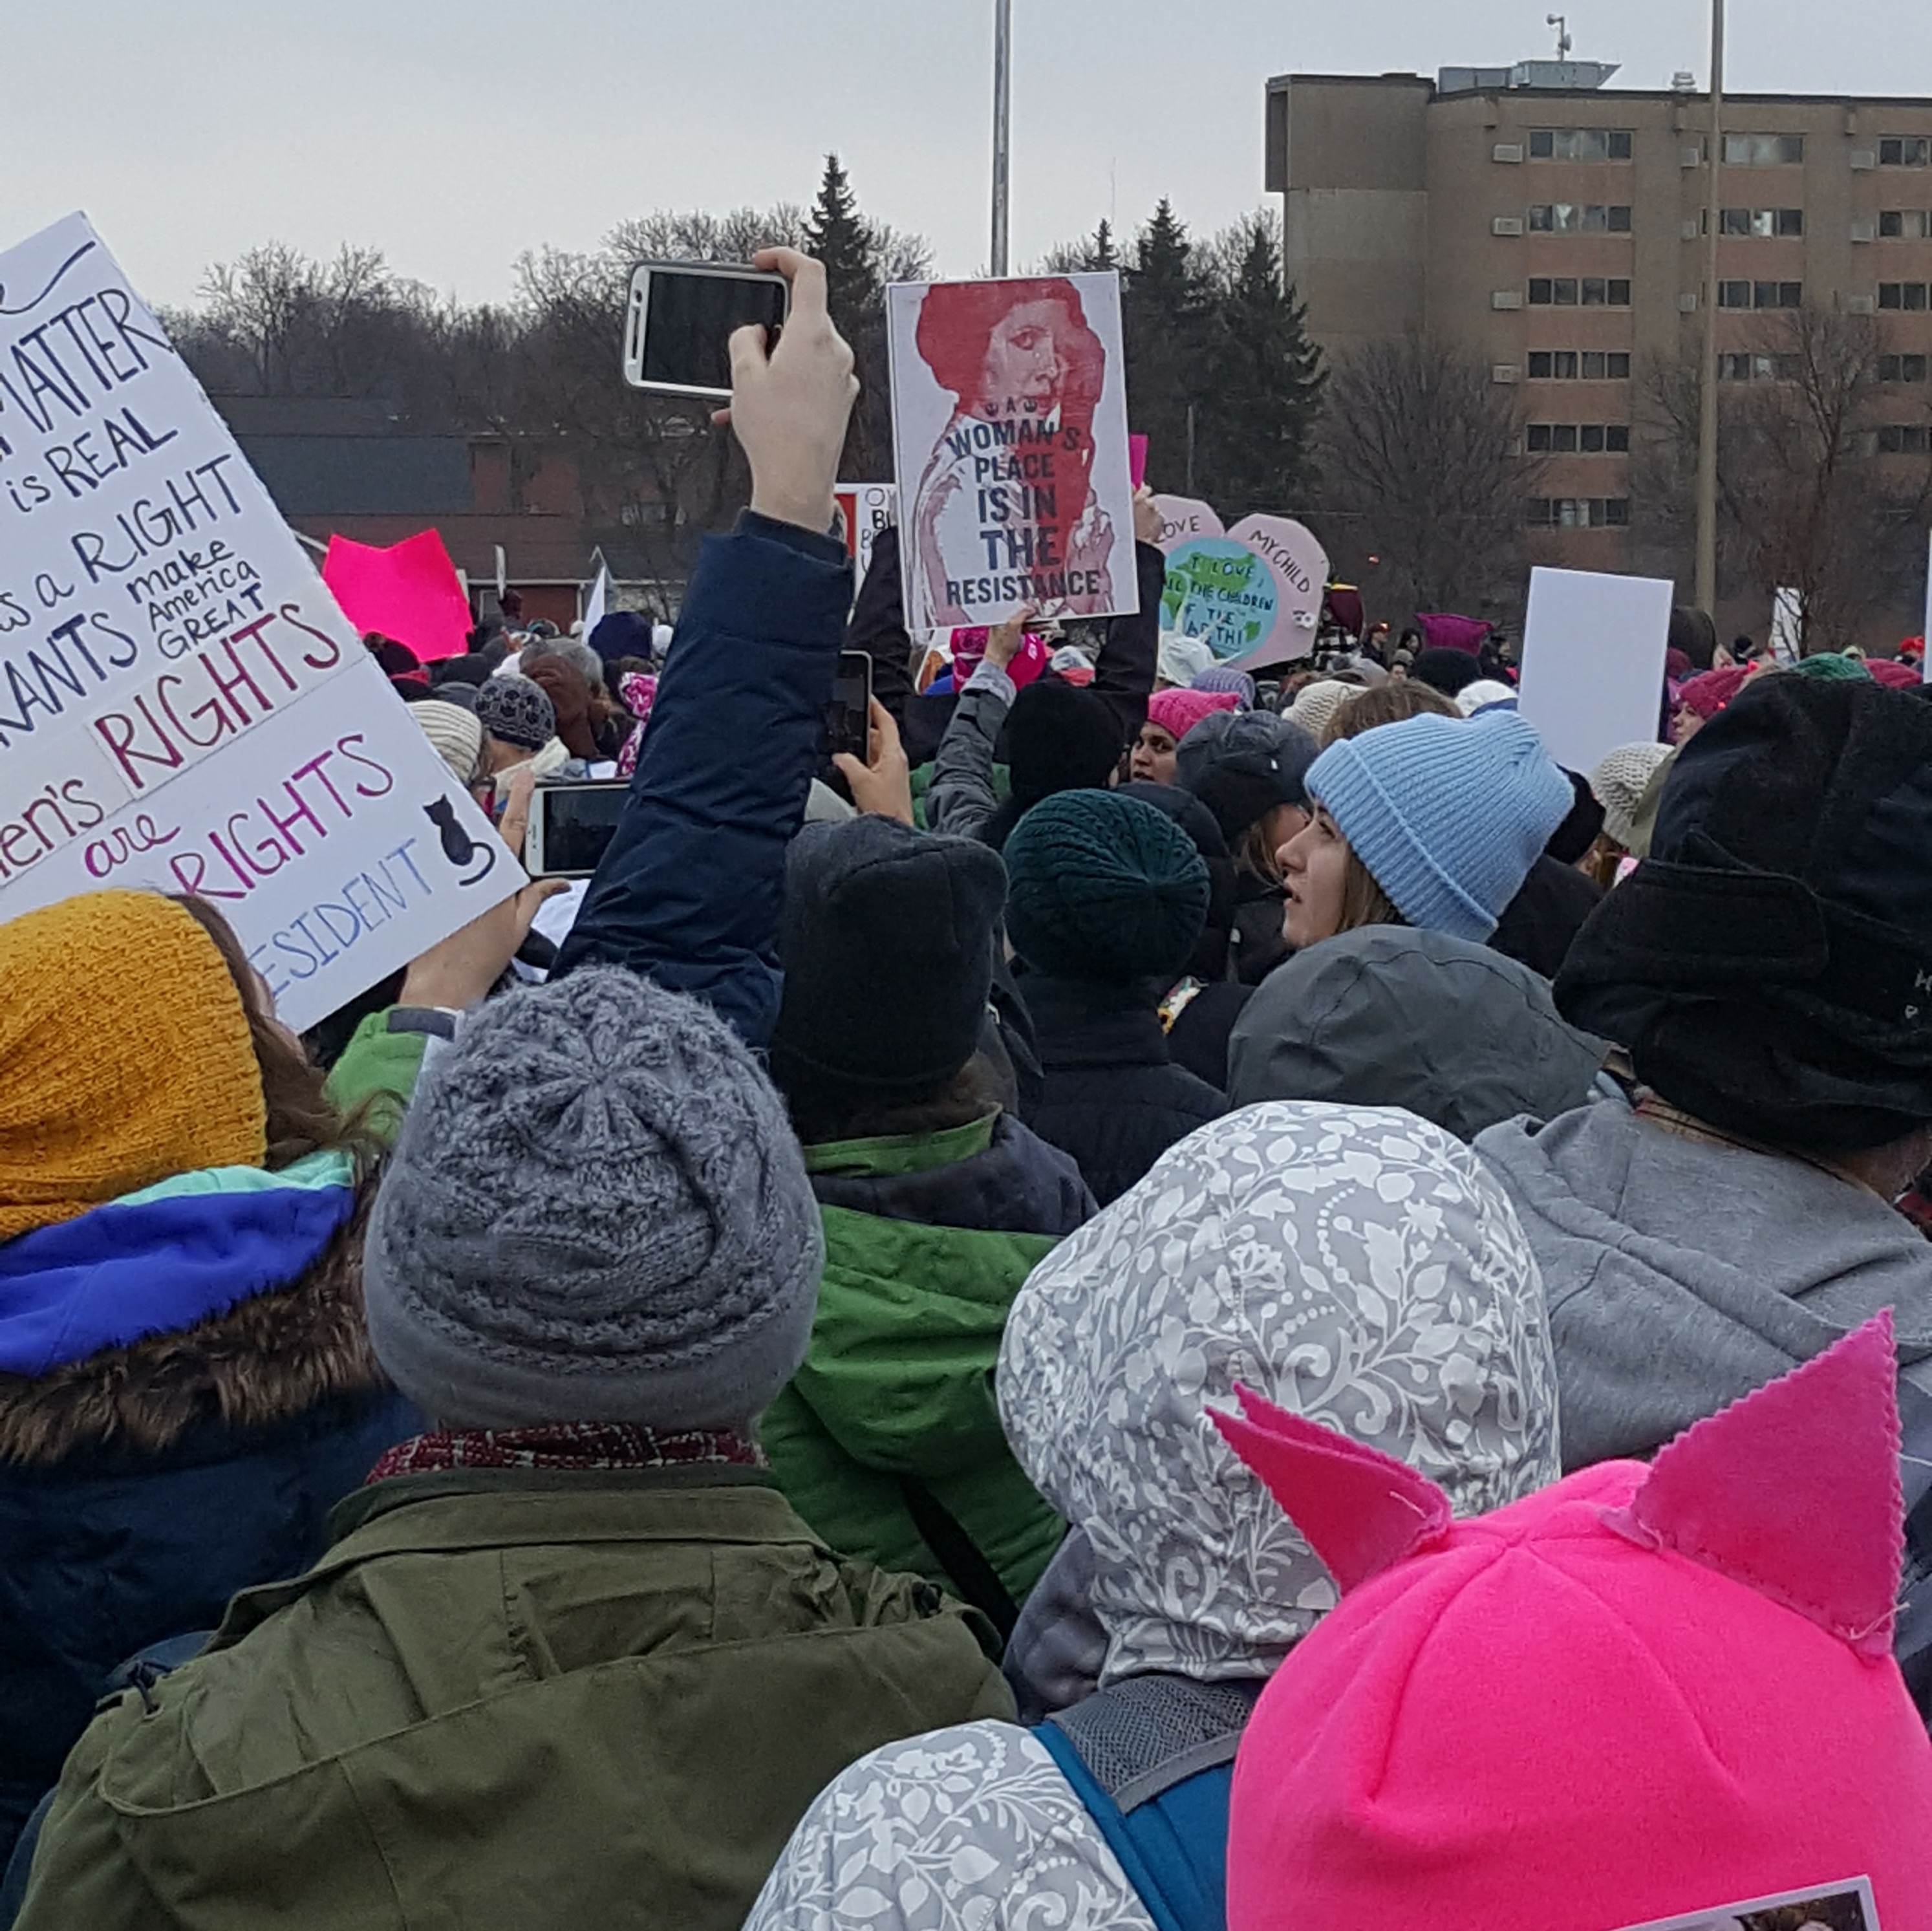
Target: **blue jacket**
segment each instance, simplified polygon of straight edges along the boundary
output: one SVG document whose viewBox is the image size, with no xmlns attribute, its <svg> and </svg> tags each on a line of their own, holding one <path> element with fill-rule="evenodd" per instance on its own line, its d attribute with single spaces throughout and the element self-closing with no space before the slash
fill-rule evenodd
<svg viewBox="0 0 1932 1931">
<path fill-rule="evenodd" d="M 669 988 L 704 999 L 754 1047 L 766 1044 L 778 1010 L 781 983 L 776 956 L 786 846 L 802 824 L 851 596 L 851 566 L 838 542 L 746 512 L 734 535 L 708 539 L 689 589 L 622 817 L 554 969 L 560 974 L 589 961 L 625 966 Z"/>
</svg>

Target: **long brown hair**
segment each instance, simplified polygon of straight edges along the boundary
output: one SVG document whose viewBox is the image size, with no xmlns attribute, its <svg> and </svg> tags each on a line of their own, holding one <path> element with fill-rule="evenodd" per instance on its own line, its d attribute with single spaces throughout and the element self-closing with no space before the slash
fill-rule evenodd
<svg viewBox="0 0 1932 1931">
<path fill-rule="evenodd" d="M 1335 935 L 1373 924 L 1405 925 L 1408 923 L 1352 846 L 1346 851 L 1345 882 L 1340 917 Z"/>
<path fill-rule="evenodd" d="M 345 1115 L 326 1093 L 326 1074 L 311 1062 L 266 1008 L 256 972 L 233 929 L 213 904 L 194 895 L 180 895 L 176 900 L 207 932 L 226 966 L 241 996 L 262 1086 L 266 1112 L 267 1167 L 278 1170 L 310 1154 L 333 1149 L 355 1156 L 359 1177 L 376 1160 L 380 1150 L 362 1107 Z"/>
</svg>

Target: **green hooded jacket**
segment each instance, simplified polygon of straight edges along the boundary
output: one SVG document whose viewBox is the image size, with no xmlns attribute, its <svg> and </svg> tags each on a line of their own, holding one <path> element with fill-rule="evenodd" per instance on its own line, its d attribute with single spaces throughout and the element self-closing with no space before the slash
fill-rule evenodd
<svg viewBox="0 0 1932 1931">
<path fill-rule="evenodd" d="M 760 1436 L 787 1497 L 829 1545 L 891 1569 L 914 1571 L 958 1595 L 970 1596 L 969 1578 L 952 1575 L 914 1524 L 905 1485 L 920 1484 L 988 1561 L 1014 1604 L 1022 1602 L 1064 1536 L 1064 1524 L 1022 1473 L 1006 1440 L 993 1385 L 1007 1311 L 1028 1275 L 1062 1236 L 932 1225 L 820 1203 L 827 1254 L 806 1362 L 763 1418 Z M 985 1119 L 943 1133 L 822 1145 L 806 1151 L 814 1176 L 926 1175 L 988 1150 L 994 1123 Z"/>
<path fill-rule="evenodd" d="M 838 1559 L 817 1542 L 759 1471 L 711 1467 L 617 1472 L 454 1471 L 387 1479 L 340 1505 L 332 1550 L 309 1575 L 236 1597 L 208 1651 L 156 1684 L 106 1705 L 68 1761 L 17 1931 L 525 1931 L 541 1926 L 736 1931 L 800 1815 L 830 1778 L 872 1748 L 925 1730 L 1012 1711 L 983 1620 L 916 1579 Z"/>
</svg>

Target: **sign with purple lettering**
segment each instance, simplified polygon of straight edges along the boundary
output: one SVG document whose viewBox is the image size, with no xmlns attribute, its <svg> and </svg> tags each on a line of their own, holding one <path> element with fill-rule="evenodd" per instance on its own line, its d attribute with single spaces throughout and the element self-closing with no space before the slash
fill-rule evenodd
<svg viewBox="0 0 1932 1931">
<path fill-rule="evenodd" d="M 914 633 L 996 623 L 1029 604 L 1043 616 L 1089 618 L 1138 609 L 1118 276 L 1109 272 L 964 283 L 896 284 L 887 290 L 889 344 L 906 626 Z"/>
<path fill-rule="evenodd" d="M 93 888 L 128 886 L 202 895 L 230 920 L 291 1026 L 310 1026 L 520 886 L 523 872 L 390 689 L 188 368 L 83 216 L 74 215 L 0 257 L 0 920 Z"/>
</svg>

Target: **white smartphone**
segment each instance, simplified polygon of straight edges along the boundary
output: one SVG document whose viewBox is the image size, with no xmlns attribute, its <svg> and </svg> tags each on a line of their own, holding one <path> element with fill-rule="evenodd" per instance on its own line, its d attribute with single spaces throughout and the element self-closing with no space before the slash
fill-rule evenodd
<svg viewBox="0 0 1932 1931">
<path fill-rule="evenodd" d="M 525 869 L 533 877 L 589 878 L 596 872 L 620 819 L 631 785 L 628 779 L 570 780 L 538 785 L 532 794 L 524 852 Z"/>
<path fill-rule="evenodd" d="M 774 339 L 789 312 L 790 286 L 783 276 L 737 265 L 658 262 L 640 264 L 634 270 L 627 305 L 623 354 L 624 379 L 631 386 L 650 391 L 728 401 L 731 389 L 728 341 L 735 329 L 747 324 L 763 324 Z"/>
</svg>

